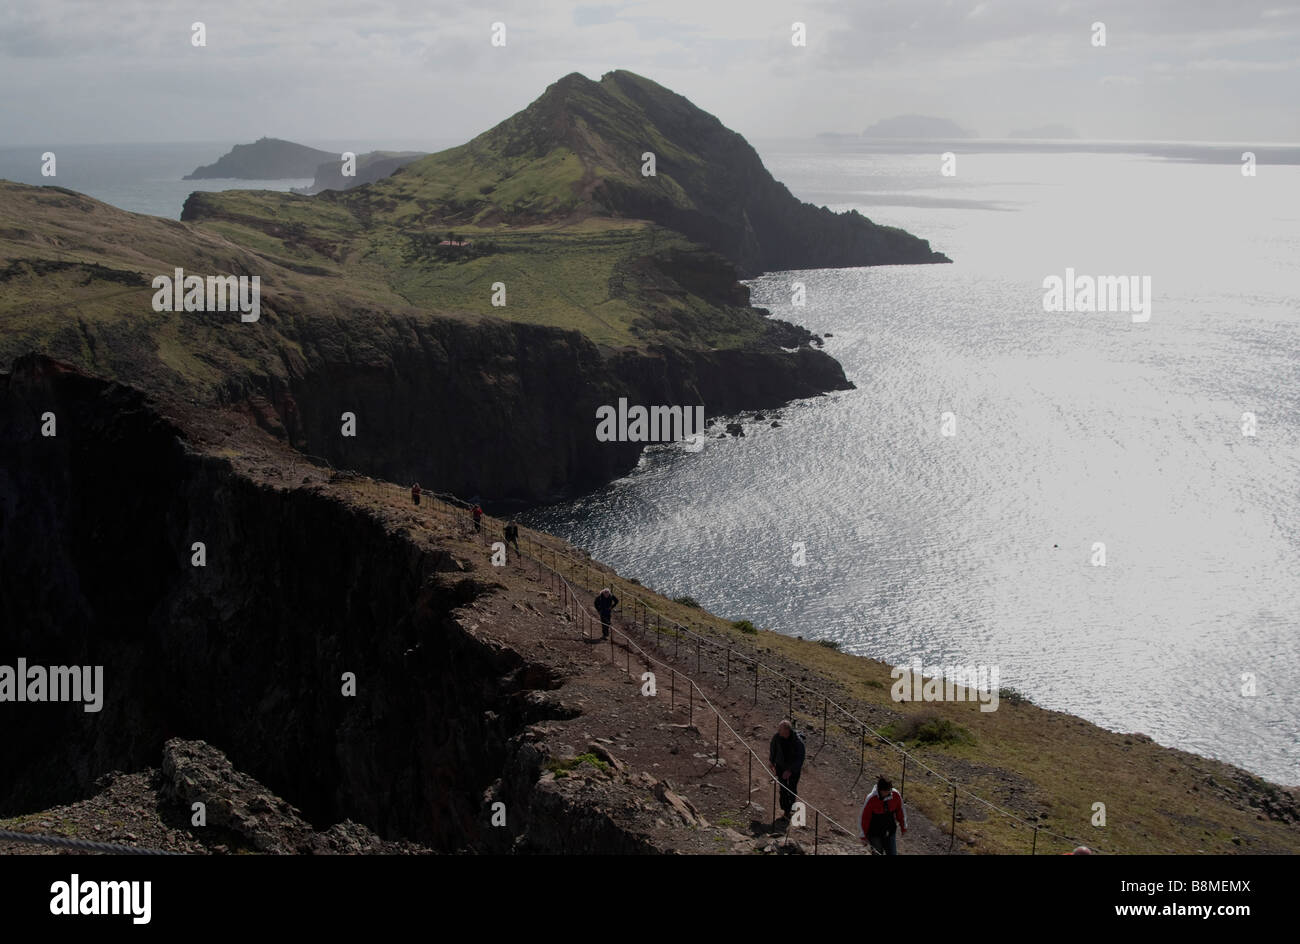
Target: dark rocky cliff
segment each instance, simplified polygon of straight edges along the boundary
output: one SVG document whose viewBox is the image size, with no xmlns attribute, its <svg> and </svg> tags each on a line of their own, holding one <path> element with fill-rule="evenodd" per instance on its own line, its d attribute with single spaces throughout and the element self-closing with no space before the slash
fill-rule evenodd
<svg viewBox="0 0 1300 944">
<path fill-rule="evenodd" d="M 806 345 L 792 355 L 773 349 L 689 351 L 666 347 L 605 357 L 578 332 L 502 322 L 471 325 L 447 319 L 417 323 L 371 348 L 364 360 L 349 352 L 303 345 L 307 357 L 286 374 L 245 378 L 226 391 L 231 404 L 252 411 L 260 423 L 306 453 L 329 459 L 333 464 L 397 481 L 411 481 L 495 502 L 536 502 L 589 491 L 630 470 L 641 453 L 642 444 L 596 441 L 596 408 L 626 397 L 631 404 L 703 404 L 709 417 L 751 409 L 760 409 L 850 386 L 836 360 Z M 343 412 L 356 414 L 357 436 L 341 436 Z"/>
<path fill-rule="evenodd" d="M 285 489 L 260 484 L 234 472 L 227 462 L 194 452 L 136 391 L 75 373 L 43 358 L 28 358 L 0 380 L 0 617 L 5 627 L 0 663 L 104 665 L 103 710 L 87 713 L 80 704 L 4 705 L 5 753 L 23 761 L 0 770 L 0 816 L 78 797 L 103 773 L 155 764 L 162 741 L 176 734 L 206 739 L 320 825 L 353 818 L 383 835 L 407 837 L 438 848 L 458 848 L 479 835 L 482 791 L 503 775 L 509 741 L 525 724 L 548 716 L 544 702 L 528 695 L 553 685 L 547 670 L 469 632 L 454 613 L 485 590 L 453 557 L 389 533 L 377 520 L 309 488 Z M 40 437 L 38 416 L 47 409 L 58 416 L 58 436 Z M 208 567 L 190 566 L 193 541 L 206 542 Z M 356 675 L 356 697 L 341 695 L 343 672 Z"/>
</svg>

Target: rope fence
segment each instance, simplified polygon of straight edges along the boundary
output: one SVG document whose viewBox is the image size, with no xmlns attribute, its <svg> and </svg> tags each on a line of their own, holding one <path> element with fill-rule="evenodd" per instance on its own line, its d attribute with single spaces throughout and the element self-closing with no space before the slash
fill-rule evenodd
<svg viewBox="0 0 1300 944">
<path fill-rule="evenodd" d="M 13 841 L 83 851 L 118 854 L 141 855 L 183 855 L 183 853 L 73 838 L 0 829 L 0 841 Z"/>
<path fill-rule="evenodd" d="M 772 680 L 785 683 L 788 716 L 793 714 L 793 699 L 796 691 L 822 704 L 822 746 L 826 743 L 832 710 L 838 727 L 846 734 L 859 733 L 859 780 L 865 769 L 865 747 L 868 736 L 898 753 L 903 768 L 899 791 L 904 793 L 909 765 L 925 772 L 952 791 L 949 850 L 954 846 L 958 798 L 970 799 L 1009 821 L 1013 828 L 1024 827 L 1030 834 L 1030 854 L 1035 854 L 1040 834 L 1077 847 L 1085 842 L 1034 823 L 961 786 L 957 778 L 941 774 L 900 743 L 896 743 L 825 692 L 799 682 L 775 666 L 741 650 L 731 641 L 723 642 L 701 634 L 660 611 L 629 587 L 630 581 L 611 572 L 605 577 L 622 585 L 620 604 L 625 596 L 632 602 L 632 625 L 649 634 L 652 616 L 657 647 L 665 633 L 673 636 L 674 660 L 678 660 L 683 639 L 694 643 L 697 675 L 701 673 L 703 652 L 707 649 L 713 657 L 724 656 L 725 687 L 731 684 L 732 663 L 752 667 L 754 678 L 754 700 L 757 704 L 760 674 L 765 673 Z M 558 568 L 563 560 L 575 577 L 581 571 L 586 592 L 591 593 L 591 561 L 577 559 L 540 539 L 541 532 L 519 525 L 520 538 L 528 542 L 529 551 L 519 550 L 520 555 L 532 560 L 551 575 L 551 588 L 566 602 L 577 594 Z M 422 492 L 422 497 L 431 496 L 465 528 L 465 521 L 470 521 L 473 504 L 448 493 Z M 400 485 L 371 479 L 381 493 L 409 491 Z M 1095 853 L 1102 852 L 1094 844 L 1085 844 Z M 551 564 L 543 560 L 549 550 Z M 485 513 L 484 522 L 493 521 Z"/>
</svg>

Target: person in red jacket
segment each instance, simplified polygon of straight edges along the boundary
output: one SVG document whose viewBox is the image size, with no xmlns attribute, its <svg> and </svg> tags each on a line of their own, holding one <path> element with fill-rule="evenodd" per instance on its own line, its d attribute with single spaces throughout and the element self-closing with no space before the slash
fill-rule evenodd
<svg viewBox="0 0 1300 944">
<path fill-rule="evenodd" d="M 481 531 L 481 523 L 483 515 L 483 511 L 479 505 L 475 504 L 472 510 L 472 514 L 475 532 L 477 533 Z"/>
<path fill-rule="evenodd" d="M 906 834 L 905 816 L 901 794 L 893 788 L 890 779 L 881 776 L 872 792 L 868 795 L 860 814 L 860 840 L 869 844 L 875 852 L 890 855 L 897 855 L 896 840 L 896 830 Z"/>
</svg>

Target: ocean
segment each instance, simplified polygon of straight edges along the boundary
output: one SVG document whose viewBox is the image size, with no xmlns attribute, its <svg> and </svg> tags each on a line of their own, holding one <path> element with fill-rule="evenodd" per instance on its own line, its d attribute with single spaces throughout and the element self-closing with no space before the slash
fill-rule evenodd
<svg viewBox="0 0 1300 944">
<path fill-rule="evenodd" d="M 710 436 L 699 453 L 673 445 L 653 447 L 631 474 L 593 495 L 528 513 L 526 523 L 558 533 L 661 593 L 691 595 L 713 612 L 897 664 L 997 666 L 1002 681 L 1039 705 L 1232 763 L 1284 784 L 1300 783 L 1300 377 L 1300 166 L 1261 164 L 1250 178 L 1234 163 L 1203 163 L 1180 152 L 989 149 L 955 144 L 956 176 L 941 177 L 939 148 L 844 149 L 785 143 L 758 147 L 770 171 L 802 199 L 905 228 L 952 257 L 955 264 L 770 273 L 750 282 L 754 303 L 820 334 L 858 389 L 797 402 L 781 410 L 780 429 L 747 417 L 744 438 Z M 1124 312 L 1044 312 L 1045 278 L 1076 274 L 1150 277 L 1150 320 Z M 795 281 L 805 284 L 805 305 L 791 304 Z M 805 566 L 796 566 L 796 541 L 804 545 Z"/>
</svg>

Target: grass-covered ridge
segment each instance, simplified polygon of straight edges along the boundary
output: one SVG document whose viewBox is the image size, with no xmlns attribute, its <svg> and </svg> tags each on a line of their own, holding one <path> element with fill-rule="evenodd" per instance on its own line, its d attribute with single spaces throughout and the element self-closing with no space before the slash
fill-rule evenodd
<svg viewBox="0 0 1300 944">
<path fill-rule="evenodd" d="M 680 96 L 632 73 L 614 72 L 595 82 L 575 73 L 555 82 L 532 105 L 465 144 L 415 161 L 375 184 L 313 196 L 254 190 L 191 194 L 180 222 L 127 213 L 63 189 L 0 183 L 0 271 L 8 272 L 1 307 L 0 361 L 36 349 L 94 372 L 202 397 L 224 386 L 245 389 L 244 374 L 287 370 L 311 352 L 355 352 L 364 359 L 378 337 L 401 330 L 392 319 L 448 318 L 473 323 L 492 319 L 578 332 L 604 350 L 779 351 L 770 320 L 752 308 L 736 276 L 783 253 L 814 257 L 820 265 L 932 260 L 925 243 L 849 215 L 838 216 L 797 203 L 767 172 L 742 138 Z M 178 267 L 192 274 L 257 275 L 261 282 L 263 319 L 255 332 L 221 317 L 184 317 L 151 311 L 149 281 Z M 451 231 L 472 245 L 462 252 L 438 246 Z M 656 154 L 656 175 L 641 174 L 645 152 Z"/>
</svg>

